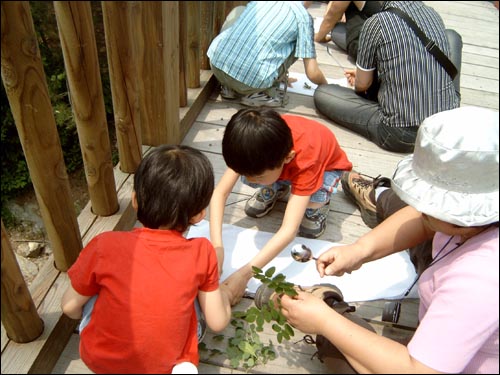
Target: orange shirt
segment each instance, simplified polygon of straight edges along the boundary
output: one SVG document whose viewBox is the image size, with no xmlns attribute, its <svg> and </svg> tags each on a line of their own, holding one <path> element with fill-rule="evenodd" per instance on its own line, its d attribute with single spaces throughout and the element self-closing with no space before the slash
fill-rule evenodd
<svg viewBox="0 0 500 375">
<path fill-rule="evenodd" d="M 77 260 L 68 272 L 73 287 L 78 293 L 88 296 L 98 294 L 90 322 L 82 332 L 80 339 L 80 354 L 82 359 L 91 370 L 97 373 L 170 373 L 176 362 L 187 361 L 198 364 L 197 320 L 194 305 L 198 290 L 213 291 L 219 287 L 216 252 L 207 238 L 186 239 L 177 231 L 137 228 L 129 232 L 106 232 L 95 237 L 82 251 Z"/>
<path fill-rule="evenodd" d="M 352 170 L 352 163 L 348 160 L 347 156 L 340 146 L 335 136 L 331 130 L 320 123 L 300 116 L 290 115 L 281 115 L 291 130 L 293 139 L 293 149 L 296 153 L 295 158 L 289 163 L 285 165 L 279 179 L 291 181 L 291 190 L 292 194 L 304 196 L 311 195 L 320 189 L 323 183 L 323 175 L 325 171 L 344 170 L 348 171 Z"/>
</svg>

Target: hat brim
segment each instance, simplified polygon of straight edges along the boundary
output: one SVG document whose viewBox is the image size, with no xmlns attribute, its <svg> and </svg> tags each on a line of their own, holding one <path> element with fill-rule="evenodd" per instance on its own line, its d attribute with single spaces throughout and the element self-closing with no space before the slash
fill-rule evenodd
<svg viewBox="0 0 500 375">
<path fill-rule="evenodd" d="M 392 187 L 394 191 L 404 202 L 413 207 L 420 212 L 446 222 L 465 227 L 485 225 L 499 221 L 499 196 L 498 191 L 490 193 L 479 193 L 481 194 L 455 192 L 442 189 L 427 182 L 419 177 L 412 168 L 413 154 L 400 161 L 393 176 Z"/>
</svg>

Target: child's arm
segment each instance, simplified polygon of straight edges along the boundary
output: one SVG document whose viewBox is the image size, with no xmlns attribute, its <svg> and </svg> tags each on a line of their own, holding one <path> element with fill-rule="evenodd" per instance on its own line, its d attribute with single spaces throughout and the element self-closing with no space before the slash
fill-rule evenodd
<svg viewBox="0 0 500 375">
<path fill-rule="evenodd" d="M 212 330 L 216 332 L 222 331 L 229 323 L 231 316 L 230 293 L 225 286 L 221 285 L 216 291 L 208 292 L 198 291 L 198 300 L 208 326 Z"/>
<path fill-rule="evenodd" d="M 61 307 L 64 314 L 73 319 L 80 319 L 82 316 L 82 312 L 84 304 L 93 296 L 84 296 L 75 291 L 71 284 L 70 284 L 64 294 L 61 301 Z"/>
<path fill-rule="evenodd" d="M 240 175 L 228 168 L 215 188 L 211 199 L 209 211 L 210 218 L 209 222 L 210 230 L 210 239 L 216 251 L 218 261 L 219 273 L 221 275 L 224 259 L 224 251 L 222 237 L 222 228 L 226 201 L 230 194 Z"/>
<path fill-rule="evenodd" d="M 236 304 L 244 294 L 247 285 L 249 281 L 253 276 L 252 266 L 263 268 L 270 262 L 289 244 L 294 240 L 306 209 L 309 203 L 310 196 L 299 196 L 291 194 L 289 198 L 281 227 L 276 233 L 254 257 L 252 260 L 224 280 L 224 285 L 227 285 L 231 291 L 232 305 Z"/>
</svg>

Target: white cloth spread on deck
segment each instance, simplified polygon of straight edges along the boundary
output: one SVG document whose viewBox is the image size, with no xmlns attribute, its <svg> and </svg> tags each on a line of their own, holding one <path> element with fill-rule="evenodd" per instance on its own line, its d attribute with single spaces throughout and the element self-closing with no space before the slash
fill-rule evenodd
<svg viewBox="0 0 500 375">
<path fill-rule="evenodd" d="M 302 73 L 298 73 L 290 72 L 288 77 L 297 79 L 296 82 L 291 83 L 292 86 L 287 88 L 288 92 L 300 94 L 309 96 L 313 96 L 316 89 L 318 85 L 315 84 L 308 79 L 306 75 Z M 345 87 L 349 87 L 346 77 L 337 79 L 327 78 L 328 83 L 340 85 Z M 284 83 L 281 84 L 281 89 L 284 90 Z"/>
<path fill-rule="evenodd" d="M 291 256 L 291 249 L 296 244 L 304 244 L 312 250 L 313 256 L 317 257 L 329 248 L 340 244 L 321 240 L 296 237 L 276 258 L 263 268 L 264 271 L 273 266 L 277 267 L 274 276 L 280 273 L 286 276 L 286 280 L 295 284 L 306 286 L 322 283 L 328 283 L 336 285 L 342 292 L 346 302 L 365 301 L 380 299 L 393 299 L 402 297 L 415 279 L 417 275 L 406 251 L 400 252 L 375 261 L 364 264 L 360 269 L 340 277 L 330 276 L 321 279 L 316 269 L 314 260 L 304 263 L 296 262 Z M 228 224 L 223 224 L 223 236 L 225 252 L 225 257 L 221 281 L 251 260 L 273 235 L 272 233 L 243 228 Z M 187 238 L 204 237 L 209 238 L 209 222 L 205 220 L 195 226 L 191 226 Z M 247 291 L 254 294 L 261 282 L 252 278 L 248 284 Z M 414 287 L 408 297 L 418 297 L 416 287 Z"/>
</svg>

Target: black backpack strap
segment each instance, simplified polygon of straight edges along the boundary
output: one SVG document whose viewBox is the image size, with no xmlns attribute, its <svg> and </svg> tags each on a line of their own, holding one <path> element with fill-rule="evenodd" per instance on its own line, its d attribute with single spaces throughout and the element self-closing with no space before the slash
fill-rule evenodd
<svg viewBox="0 0 500 375">
<path fill-rule="evenodd" d="M 390 7 L 384 10 L 395 14 L 404 20 L 420 39 L 429 53 L 431 53 L 442 66 L 453 80 L 457 74 L 457 69 L 453 63 L 449 59 L 441 50 L 434 41 L 430 40 L 418 26 L 406 13 L 401 10 L 397 8 Z"/>
</svg>

